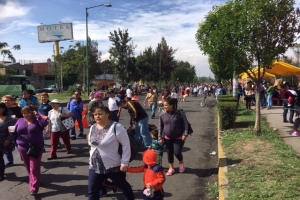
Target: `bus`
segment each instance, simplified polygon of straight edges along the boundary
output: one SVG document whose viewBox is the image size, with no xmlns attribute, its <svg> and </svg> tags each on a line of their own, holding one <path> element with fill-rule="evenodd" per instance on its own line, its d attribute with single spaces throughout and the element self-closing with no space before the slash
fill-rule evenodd
<svg viewBox="0 0 300 200">
<path fill-rule="evenodd" d="M 25 75 L 10 75 L 9 77 L 1 81 L 0 82 L 0 97 L 4 96 L 5 95 L 11 95 L 19 97 L 22 96 L 22 91 L 26 89 L 29 90 L 33 90 L 31 91 L 35 92 L 35 88 L 34 87 L 29 80 Z"/>
</svg>

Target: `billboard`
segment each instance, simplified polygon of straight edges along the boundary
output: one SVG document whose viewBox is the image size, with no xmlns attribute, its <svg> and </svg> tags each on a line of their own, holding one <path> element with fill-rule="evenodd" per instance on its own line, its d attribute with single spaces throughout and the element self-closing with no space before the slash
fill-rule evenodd
<svg viewBox="0 0 300 200">
<path fill-rule="evenodd" d="M 73 30 L 72 23 L 59 23 L 61 24 L 43 25 L 37 26 L 38 32 L 38 39 L 40 43 L 50 42 L 66 40 L 73 40 Z"/>
</svg>

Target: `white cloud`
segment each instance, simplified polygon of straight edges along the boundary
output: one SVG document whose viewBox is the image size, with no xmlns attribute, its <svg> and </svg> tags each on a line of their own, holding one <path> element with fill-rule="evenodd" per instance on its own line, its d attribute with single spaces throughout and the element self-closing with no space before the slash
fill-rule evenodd
<svg viewBox="0 0 300 200">
<path fill-rule="evenodd" d="M 26 7 L 22 6 L 21 5 L 20 3 L 11 1 L 9 1 L 5 3 L 7 4 L 0 4 L 1 15 L 0 16 L 0 22 L 2 22 L 6 21 L 10 18 L 16 18 L 24 16 L 28 14 L 31 8 L 30 7 Z"/>
<path fill-rule="evenodd" d="M 141 9 L 142 6 L 135 8 L 133 12 L 129 12 L 126 17 L 122 16 L 111 20 L 97 20 L 93 19 L 89 21 L 88 25 L 89 35 L 93 40 L 99 40 L 99 50 L 103 52 L 103 59 L 108 58 L 107 52 L 111 44 L 108 40 L 109 33 L 119 28 L 122 30 L 128 29 L 129 34 L 135 44 L 138 45 L 136 49 L 136 56 L 147 47 L 151 45 L 154 49 L 161 40 L 161 37 L 165 37 L 168 44 L 170 46 L 174 49 L 178 49 L 178 51 L 175 55 L 175 59 L 187 61 L 196 67 L 197 71 L 197 74 L 208 76 L 210 72 L 208 65 L 207 57 L 201 53 L 196 43 L 195 35 L 198 28 L 198 23 L 204 20 L 204 16 L 210 11 L 215 2 L 213 4 L 209 4 L 201 2 L 182 0 L 180 1 L 175 1 L 177 6 L 173 7 L 173 9 L 167 10 L 161 12 L 153 10 L 149 10 L 148 7 Z M 77 21 L 72 23 L 74 24 L 74 40 L 85 40 L 86 34 L 85 23 Z M 175 5 L 166 1 L 161 1 L 165 5 Z"/>
</svg>

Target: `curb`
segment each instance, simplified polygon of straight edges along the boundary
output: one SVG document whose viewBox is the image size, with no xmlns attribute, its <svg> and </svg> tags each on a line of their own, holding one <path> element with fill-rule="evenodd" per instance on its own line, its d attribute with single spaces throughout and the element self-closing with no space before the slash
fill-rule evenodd
<svg viewBox="0 0 300 200">
<path fill-rule="evenodd" d="M 225 153 L 222 146 L 222 137 L 223 133 L 224 132 L 220 131 L 220 123 L 219 114 L 218 117 L 218 128 L 217 126 L 218 132 L 218 160 L 219 166 L 218 177 L 219 195 L 219 200 L 226 200 L 224 199 L 228 197 L 227 185 L 228 183 L 228 178 L 226 177 L 227 169 L 227 162 Z"/>
</svg>

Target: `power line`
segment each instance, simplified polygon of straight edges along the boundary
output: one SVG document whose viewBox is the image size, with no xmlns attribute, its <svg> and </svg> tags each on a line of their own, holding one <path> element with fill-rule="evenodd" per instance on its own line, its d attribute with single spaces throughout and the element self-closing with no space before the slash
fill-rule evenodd
<svg viewBox="0 0 300 200">
<path fill-rule="evenodd" d="M 51 2 L 60 6 L 67 8 L 76 12 L 84 14 L 84 12 L 83 11 L 69 5 L 62 2 L 57 2 L 54 0 L 48 0 Z"/>
<path fill-rule="evenodd" d="M 101 8 L 89 17 L 91 17 L 98 13 L 99 12 L 103 9 L 105 8 L 103 7 L 99 7 Z M 112 4 L 113 0 L 112 0 L 108 3 L 111 4 Z"/>
</svg>

